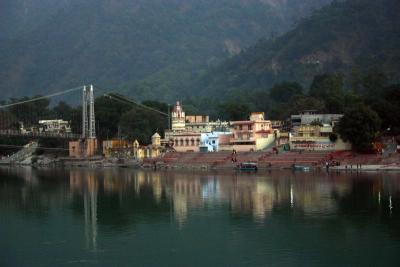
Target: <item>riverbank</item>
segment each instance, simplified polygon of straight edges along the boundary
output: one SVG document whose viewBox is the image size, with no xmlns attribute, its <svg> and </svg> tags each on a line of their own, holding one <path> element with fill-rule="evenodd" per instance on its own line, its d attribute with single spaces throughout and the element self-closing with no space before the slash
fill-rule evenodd
<svg viewBox="0 0 400 267">
<path fill-rule="evenodd" d="M 400 155 L 396 153 L 384 156 L 372 154 L 361 154 L 350 152 L 327 152 L 309 151 L 295 152 L 293 151 L 280 153 L 264 152 L 246 152 L 236 153 L 222 152 L 209 153 L 191 152 L 181 153 L 175 152 L 166 154 L 161 157 L 153 159 L 145 159 L 141 166 L 145 168 L 168 169 L 201 169 L 205 170 L 218 169 L 234 169 L 240 162 L 252 162 L 256 163 L 259 169 L 273 170 L 286 169 L 291 169 L 295 166 L 306 169 L 326 169 L 327 163 L 330 170 L 343 171 L 400 171 Z"/>
<path fill-rule="evenodd" d="M 257 164 L 258 169 L 263 170 L 291 170 L 295 165 L 297 170 L 311 170 L 326 169 L 326 164 L 330 165 L 328 170 L 337 171 L 400 171 L 400 155 L 396 153 L 386 156 L 371 154 L 366 155 L 349 152 L 323 152 L 313 151 L 293 152 L 295 151 L 277 153 L 261 151 L 253 152 L 243 152 L 233 153 L 229 151 L 221 151 L 212 153 L 190 152 L 170 152 L 156 158 L 148 158 L 141 161 L 130 158 L 106 158 L 99 156 L 88 158 L 82 158 L 60 157 L 48 155 L 34 156 L 30 156 L 19 161 L 1 160 L 0 164 L 5 165 L 21 165 L 37 167 L 76 167 L 99 168 L 117 167 L 126 168 L 137 168 L 158 169 L 177 170 L 181 169 L 188 170 L 232 170 L 239 164 L 243 162 L 252 162 Z"/>
<path fill-rule="evenodd" d="M 400 165 L 398 164 L 393 164 L 385 165 L 381 164 L 379 165 L 348 165 L 331 167 L 330 166 L 330 170 L 341 171 L 351 172 L 366 171 L 400 171 Z"/>
</svg>

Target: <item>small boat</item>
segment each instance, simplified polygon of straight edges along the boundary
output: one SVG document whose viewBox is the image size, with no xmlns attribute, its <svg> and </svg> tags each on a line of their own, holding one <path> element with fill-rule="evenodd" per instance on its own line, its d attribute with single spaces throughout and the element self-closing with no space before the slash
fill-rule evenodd
<svg viewBox="0 0 400 267">
<path fill-rule="evenodd" d="M 239 164 L 236 167 L 236 169 L 246 171 L 256 171 L 258 170 L 257 163 L 251 162 L 243 162 Z"/>
<path fill-rule="evenodd" d="M 304 171 L 308 171 L 310 170 L 310 166 L 298 165 L 294 164 L 293 166 L 293 170 Z"/>
</svg>

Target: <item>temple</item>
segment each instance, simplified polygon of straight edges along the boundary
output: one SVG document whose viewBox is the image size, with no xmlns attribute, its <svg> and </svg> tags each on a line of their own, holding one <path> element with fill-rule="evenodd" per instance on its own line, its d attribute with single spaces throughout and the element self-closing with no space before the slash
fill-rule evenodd
<svg viewBox="0 0 400 267">
<path fill-rule="evenodd" d="M 222 150 L 253 151 L 264 149 L 274 142 L 274 136 L 271 121 L 265 120 L 263 112 L 254 112 L 250 114 L 249 120 L 243 121 L 233 121 L 229 122 L 217 120 L 218 121 L 210 121 L 209 116 L 199 115 L 186 115 L 179 101 L 178 100 L 171 113 L 171 129 L 165 131 L 165 136 L 162 143 L 171 146 L 175 150 L 179 152 L 197 151 L 210 152 L 214 152 Z"/>
</svg>

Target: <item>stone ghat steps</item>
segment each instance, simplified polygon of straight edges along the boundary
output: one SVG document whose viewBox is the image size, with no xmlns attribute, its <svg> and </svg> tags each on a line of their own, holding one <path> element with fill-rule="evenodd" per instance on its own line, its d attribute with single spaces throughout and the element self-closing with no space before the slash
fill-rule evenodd
<svg viewBox="0 0 400 267">
<path fill-rule="evenodd" d="M 213 168 L 232 168 L 242 162 L 257 162 L 260 167 L 277 167 L 281 168 L 290 167 L 294 164 L 299 164 L 313 166 L 319 165 L 325 161 L 329 153 L 319 152 L 305 152 L 301 153 L 295 152 L 290 152 L 282 153 L 277 155 L 270 152 L 240 152 L 233 154 L 229 151 L 224 151 L 220 152 L 207 153 L 195 152 L 174 152 L 168 153 L 162 157 L 157 159 L 153 159 L 154 162 L 161 162 L 168 166 L 184 167 L 199 166 Z M 232 158 L 236 159 L 236 161 L 232 162 Z"/>
<path fill-rule="evenodd" d="M 221 162 L 227 160 L 227 158 L 230 158 L 231 153 L 209 153 L 191 152 L 193 153 L 187 152 L 189 153 L 183 153 L 184 155 L 172 162 L 170 163 L 178 165 L 184 164 L 189 165 L 212 165 L 218 162 Z"/>
</svg>

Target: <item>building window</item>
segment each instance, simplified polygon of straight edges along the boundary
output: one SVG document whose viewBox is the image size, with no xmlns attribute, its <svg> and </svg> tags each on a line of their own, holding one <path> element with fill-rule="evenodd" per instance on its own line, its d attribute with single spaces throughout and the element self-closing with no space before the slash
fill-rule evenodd
<svg viewBox="0 0 400 267">
<path fill-rule="evenodd" d="M 180 146 L 184 146 L 184 142 L 183 139 L 180 139 Z"/>
<path fill-rule="evenodd" d="M 239 128 L 239 130 L 242 130 L 242 125 L 240 125 Z"/>
<path fill-rule="evenodd" d="M 187 138 L 185 141 L 185 145 L 188 146 L 189 146 L 189 140 Z"/>
<path fill-rule="evenodd" d="M 191 146 L 194 146 L 195 144 L 194 139 L 191 139 Z"/>
</svg>

